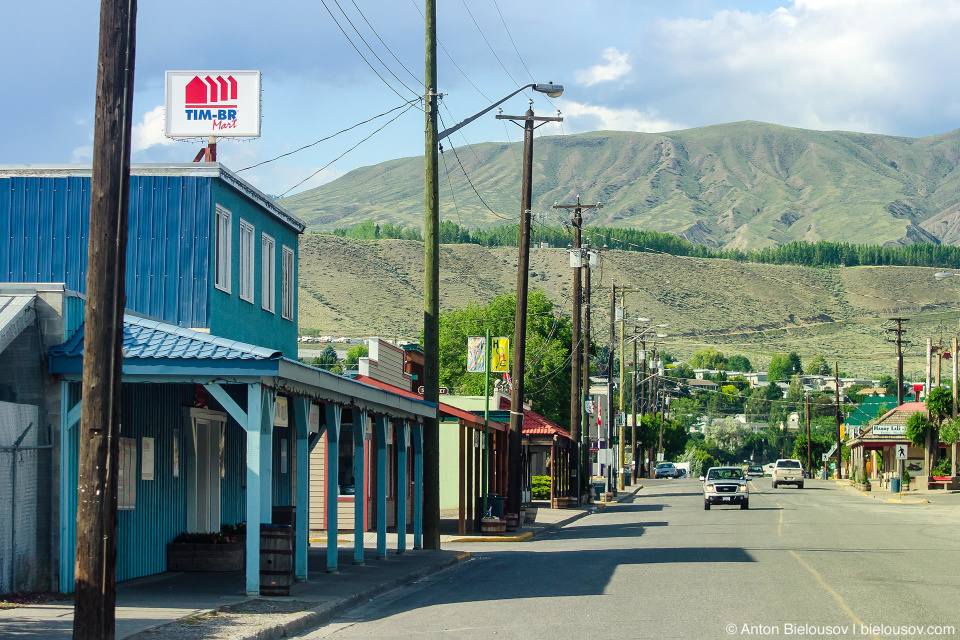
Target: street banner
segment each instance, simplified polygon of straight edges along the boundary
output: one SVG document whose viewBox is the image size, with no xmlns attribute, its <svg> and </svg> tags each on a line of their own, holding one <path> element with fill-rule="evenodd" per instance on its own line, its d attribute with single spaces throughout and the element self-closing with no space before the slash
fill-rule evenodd
<svg viewBox="0 0 960 640">
<path fill-rule="evenodd" d="M 509 371 L 509 338 L 505 337 L 492 338 L 491 371 L 498 373 Z"/>
<path fill-rule="evenodd" d="M 467 362 L 467 372 L 472 373 L 485 373 L 486 343 L 485 337 L 468 337 Z"/>
</svg>

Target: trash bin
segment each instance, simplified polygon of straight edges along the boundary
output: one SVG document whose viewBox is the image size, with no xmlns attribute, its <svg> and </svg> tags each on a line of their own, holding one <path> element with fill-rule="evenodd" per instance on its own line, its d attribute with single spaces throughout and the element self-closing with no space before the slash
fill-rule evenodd
<svg viewBox="0 0 960 640">
<path fill-rule="evenodd" d="M 491 515 L 495 517 L 502 518 L 504 517 L 504 507 L 505 497 L 497 494 L 488 494 L 487 499 L 487 506 L 491 511 Z"/>
<path fill-rule="evenodd" d="M 601 501 L 605 488 L 605 483 L 601 482 L 593 482 L 592 485 L 594 496 L 594 501 Z"/>
<path fill-rule="evenodd" d="M 288 596 L 293 579 L 294 549 L 294 530 L 292 526 L 262 523 L 260 527 L 260 594 L 266 596 Z"/>
<path fill-rule="evenodd" d="M 901 478 L 893 477 L 890 479 L 891 493 L 899 493 L 901 489 Z"/>
</svg>

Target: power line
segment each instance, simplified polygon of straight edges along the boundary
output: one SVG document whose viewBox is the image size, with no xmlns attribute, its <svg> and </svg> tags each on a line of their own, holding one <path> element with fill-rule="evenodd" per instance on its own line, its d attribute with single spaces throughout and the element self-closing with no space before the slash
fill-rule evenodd
<svg viewBox="0 0 960 640">
<path fill-rule="evenodd" d="M 498 62 L 512 82 L 518 87 L 523 85 L 515 79 L 504 64 L 494 49 L 467 5 L 466 0 L 462 0 L 463 5 L 484 41 Z M 525 91 L 523 95 L 527 95 Z"/>
<path fill-rule="evenodd" d="M 412 101 L 403 112 L 402 111 L 393 118 L 380 127 L 319 169 L 293 186 L 282 193 L 277 197 L 282 197 L 288 193 L 324 170 L 378 133 L 402 116 L 414 106 Z"/>
<path fill-rule="evenodd" d="M 476 195 L 483 205 L 492 213 L 499 218 L 506 220 L 513 219 L 501 214 L 491 208 L 479 193 L 476 187 L 466 171 L 465 167 L 461 161 L 454 145 L 450 142 L 450 147 L 453 152 L 458 163 L 465 177 Z M 439 151 L 443 154 L 442 143 Z M 443 120 L 441 116 L 441 124 Z"/>
<path fill-rule="evenodd" d="M 320 0 L 324 7 L 344 36 L 362 59 L 384 84 L 399 97 L 403 100 L 408 99 L 397 91 L 391 83 L 387 82 L 384 78 L 367 59 L 349 36 L 327 5 L 325 0 Z M 408 88 L 416 96 L 418 92 L 414 92 Z M 390 71 L 388 67 L 387 71 Z"/>
<path fill-rule="evenodd" d="M 352 3 L 357 11 L 380 42 L 404 70 L 413 78 L 415 82 L 421 82 L 422 78 L 417 77 L 414 73 L 409 70 L 384 41 L 360 9 L 355 0 L 351 0 Z"/>
<path fill-rule="evenodd" d="M 350 126 L 314 142 L 300 147 L 294 150 L 244 168 L 236 170 L 238 173 L 244 171 L 255 168 L 274 161 L 284 157 L 289 156 L 328 140 L 362 125 L 368 123 L 420 100 L 420 98 L 407 101 L 406 103 Z"/>
</svg>

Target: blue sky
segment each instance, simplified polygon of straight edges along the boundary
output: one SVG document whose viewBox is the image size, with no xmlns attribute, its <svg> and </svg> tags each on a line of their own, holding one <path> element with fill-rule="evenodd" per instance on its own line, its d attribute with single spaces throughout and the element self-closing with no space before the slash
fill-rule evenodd
<svg viewBox="0 0 960 640">
<path fill-rule="evenodd" d="M 756 120 L 812 129 L 838 129 L 921 137 L 960 128 L 960 78 L 953 70 L 960 15 L 960 0 L 796 0 L 789 2 L 698 0 L 439 0 L 439 90 L 444 93 L 441 127 L 466 118 L 525 83 L 555 81 L 567 88 L 562 98 L 551 100 L 534 93 L 534 111 L 543 116 L 560 110 L 566 121 L 538 129 L 539 136 L 605 129 L 657 132 L 742 120 Z M 166 140 L 163 135 L 163 72 L 168 69 L 260 69 L 263 74 L 262 137 L 256 141 L 222 141 L 218 158 L 235 171 L 297 148 L 400 105 L 422 91 L 424 30 L 420 0 L 281 0 L 274 2 L 203 3 L 169 0 L 140 3 L 136 54 L 134 162 L 191 161 L 202 143 Z M 0 28 L 0 79 L 8 90 L 0 105 L 3 127 L 0 163 L 87 162 L 91 161 L 99 3 L 52 0 L 6 5 Z M 329 164 L 293 192 L 331 180 L 356 167 L 423 153 L 423 113 L 414 108 L 339 160 L 333 161 L 399 112 L 287 157 L 240 174 L 268 193 L 280 194 Z M 489 141 L 519 141 L 520 130 L 490 113 L 451 137 L 453 146 Z M 523 113 L 528 103 L 523 93 L 502 105 L 506 113 Z M 348 42 L 339 23 L 387 82 L 380 79 Z M 351 28 L 351 21 L 391 71 L 384 69 Z"/>
</svg>

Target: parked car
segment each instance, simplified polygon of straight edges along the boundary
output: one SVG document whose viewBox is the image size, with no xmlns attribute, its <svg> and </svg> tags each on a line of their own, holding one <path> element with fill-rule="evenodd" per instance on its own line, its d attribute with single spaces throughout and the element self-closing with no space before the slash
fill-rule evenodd
<svg viewBox="0 0 960 640">
<path fill-rule="evenodd" d="M 664 463 L 659 463 L 655 469 L 654 476 L 656 478 L 677 478 L 679 474 L 677 469 L 673 463 L 663 462 Z"/>
<path fill-rule="evenodd" d="M 739 504 L 741 509 L 749 509 L 749 491 L 744 471 L 739 467 L 712 467 L 707 471 L 703 486 L 704 509 L 709 510 L 712 504 Z"/>
<path fill-rule="evenodd" d="M 775 490 L 780 484 L 793 484 L 802 489 L 804 485 L 804 481 L 805 473 L 799 460 L 791 459 L 781 459 L 776 461 L 772 474 L 772 486 Z"/>
<path fill-rule="evenodd" d="M 748 478 L 763 477 L 765 475 L 763 467 L 758 465 L 749 465 L 747 468 L 746 474 Z"/>
</svg>

